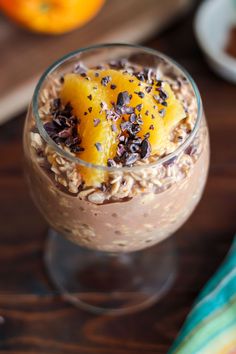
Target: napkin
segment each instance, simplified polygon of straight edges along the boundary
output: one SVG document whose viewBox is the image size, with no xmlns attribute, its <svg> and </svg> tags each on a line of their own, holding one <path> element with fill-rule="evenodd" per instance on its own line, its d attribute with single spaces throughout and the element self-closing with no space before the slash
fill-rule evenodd
<svg viewBox="0 0 236 354">
<path fill-rule="evenodd" d="M 205 286 L 198 297 L 192 310 L 188 316 L 177 338 L 168 354 L 236 354 L 236 236 L 233 244 L 224 262 L 210 281 Z"/>
</svg>

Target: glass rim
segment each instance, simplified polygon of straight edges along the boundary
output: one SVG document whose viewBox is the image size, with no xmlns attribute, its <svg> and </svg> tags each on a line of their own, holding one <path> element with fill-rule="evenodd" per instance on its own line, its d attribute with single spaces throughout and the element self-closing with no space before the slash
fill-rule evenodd
<svg viewBox="0 0 236 354">
<path fill-rule="evenodd" d="M 46 69 L 40 78 L 33 93 L 32 104 L 33 115 L 36 123 L 36 126 L 41 136 L 47 144 L 53 147 L 58 154 L 73 163 L 90 168 L 112 172 L 123 171 L 135 171 L 159 166 L 170 161 L 187 148 L 194 138 L 198 130 L 203 112 L 201 97 L 197 86 L 190 74 L 178 63 L 173 59 L 166 55 L 156 50 L 140 45 L 125 43 L 106 43 L 104 44 L 99 44 L 81 48 L 71 52 L 63 56 L 57 60 Z M 197 117 L 193 129 L 185 141 L 172 152 L 165 156 L 159 158 L 155 161 L 150 163 L 140 165 L 128 166 L 109 166 L 97 165 L 83 160 L 73 155 L 62 148 L 53 141 L 45 130 L 42 120 L 38 112 L 38 98 L 43 84 L 48 75 L 50 74 L 68 60 L 81 53 L 87 52 L 99 49 L 112 48 L 120 47 L 136 49 L 162 59 L 178 69 L 182 72 L 193 90 L 197 104 Z"/>
</svg>

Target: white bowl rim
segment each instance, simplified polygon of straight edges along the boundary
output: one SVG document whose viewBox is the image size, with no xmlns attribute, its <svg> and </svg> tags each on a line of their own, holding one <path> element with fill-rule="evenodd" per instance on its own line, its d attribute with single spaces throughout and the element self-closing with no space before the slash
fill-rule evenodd
<svg viewBox="0 0 236 354">
<path fill-rule="evenodd" d="M 194 19 L 194 29 L 195 35 L 199 44 L 199 45 L 205 54 L 214 62 L 221 67 L 231 71 L 236 75 L 236 59 L 231 56 L 225 52 L 225 51 L 220 48 L 217 52 L 213 51 L 209 46 L 207 46 L 205 39 L 200 30 L 200 27 L 202 16 L 207 16 L 203 13 L 206 11 L 210 11 L 213 4 L 214 2 L 218 0 L 204 0 L 200 5 L 197 10 L 197 12 Z"/>
</svg>

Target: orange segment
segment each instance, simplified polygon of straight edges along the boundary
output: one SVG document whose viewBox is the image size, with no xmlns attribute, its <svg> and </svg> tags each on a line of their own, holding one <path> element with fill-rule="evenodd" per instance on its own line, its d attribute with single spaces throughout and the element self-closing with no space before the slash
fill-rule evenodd
<svg viewBox="0 0 236 354">
<path fill-rule="evenodd" d="M 100 82 L 102 77 L 109 76 L 113 79 L 111 81 L 106 88 L 109 92 L 110 101 L 116 102 L 119 92 L 128 91 L 132 96 L 129 106 L 136 107 L 141 104 L 142 106 L 140 112 L 136 111 L 136 113 L 140 113 L 142 117 L 143 123 L 142 128 L 138 135 L 143 138 L 148 131 L 150 135 L 149 141 L 152 147 L 152 153 L 162 153 L 163 147 L 166 146 L 166 132 L 165 132 L 163 120 L 156 109 L 153 108 L 156 103 L 153 98 L 151 94 L 148 94 L 145 90 L 146 84 L 140 81 L 135 77 L 127 73 L 124 74 L 122 71 L 112 70 L 102 70 L 98 78 L 95 78 L 96 81 Z M 111 84 L 116 85 L 116 89 L 113 90 L 109 88 Z M 140 92 L 144 94 L 144 99 L 139 96 Z M 153 130 L 148 128 L 153 125 Z M 128 116 L 123 116 L 127 119 L 128 119 Z M 148 115 L 144 114 L 148 111 Z M 153 120 L 152 115 L 154 118 Z"/>
<path fill-rule="evenodd" d="M 158 94 L 158 91 L 155 91 L 155 84 L 150 93 L 146 92 L 145 88 L 150 85 L 144 82 L 139 81 L 135 76 L 115 70 L 110 69 L 99 71 L 99 77 L 95 77 L 95 73 L 92 69 L 87 73 L 99 84 L 103 77 L 110 76 L 112 80 L 104 89 L 104 90 L 108 91 L 110 102 L 116 102 L 119 92 L 128 91 L 132 96 L 129 106 L 134 107 L 142 104 L 142 107 L 139 113 L 142 117 L 143 123 L 142 128 L 138 135 L 143 138 L 146 133 L 150 133 L 149 141 L 152 148 L 152 154 L 157 154 L 161 155 L 165 150 L 169 144 L 168 137 L 170 130 L 176 126 L 178 122 L 185 117 L 185 112 L 180 102 L 175 97 L 168 83 L 163 83 L 163 89 L 168 94 L 167 103 L 167 107 L 162 106 L 160 103 L 157 103 L 153 96 Z M 158 112 L 163 109 L 165 109 L 165 114 L 164 119 Z M 145 95 L 142 99 L 138 94 L 140 92 Z M 111 84 L 116 85 L 115 89 L 111 90 Z M 128 119 L 128 116 L 123 116 L 127 119 Z"/>
<path fill-rule="evenodd" d="M 114 105 L 116 104 L 119 93 L 127 91 L 131 98 L 127 106 L 135 108 L 135 112 L 142 121 L 141 128 L 137 135 L 143 139 L 148 132 L 149 136 L 149 141 L 151 145 L 151 153 L 162 155 L 171 142 L 169 138 L 171 130 L 185 117 L 185 113 L 181 103 L 177 100 L 168 83 L 164 82 L 162 88 L 168 96 L 166 100 L 167 106 L 163 106 L 158 100 L 159 94 L 158 87 L 155 82 L 151 90 L 147 92 L 146 88 L 151 85 L 140 81 L 133 75 L 116 70 L 109 69 L 107 70 L 89 70 L 84 77 L 78 74 L 66 74 L 61 93 L 61 99 L 64 104 L 70 102 L 73 108 L 73 112 L 78 118 L 80 122 L 78 125 L 78 133 L 82 140 L 81 145 L 85 150 L 77 155 L 83 160 L 87 162 L 102 166 L 107 166 L 107 159 L 115 157 L 118 144 L 117 136 L 121 131 L 120 123 L 124 120 L 129 120 L 130 115 L 124 114 L 115 122 L 107 118 L 106 109 L 114 111 Z M 80 167 L 80 171 L 83 179 L 86 185 L 98 186 L 107 179 L 104 171 L 92 168 Z M 112 125 L 116 127 L 116 131 L 112 130 Z M 160 113 L 164 108 L 165 114 Z M 96 125 L 94 120 L 99 121 Z"/>
<path fill-rule="evenodd" d="M 167 101 L 168 105 L 164 119 L 164 124 L 167 131 L 169 131 L 175 127 L 180 121 L 186 117 L 186 114 L 184 110 L 183 106 L 180 101 L 176 98 L 168 83 L 164 83 L 163 88 L 166 93 L 167 93 L 168 97 Z"/>
<path fill-rule="evenodd" d="M 65 104 L 69 101 L 73 108 L 73 112 L 78 118 L 80 122 L 78 125 L 78 133 L 82 140 L 81 145 L 84 149 L 78 156 L 84 161 L 95 164 L 105 166 L 107 165 L 107 161 L 111 154 L 115 155 L 117 144 L 116 139 L 116 135 L 111 128 L 112 121 L 106 119 L 105 111 L 101 111 L 101 102 L 109 102 L 108 96 L 104 89 L 103 91 L 99 85 L 80 76 L 76 74 L 67 74 L 62 88 L 61 95 L 62 102 Z M 80 167 L 81 173 L 84 180 L 87 185 L 94 185 L 96 186 L 103 182 L 105 177 L 103 171 L 84 167 Z M 95 119 L 99 119 L 100 122 L 97 125 Z"/>
</svg>

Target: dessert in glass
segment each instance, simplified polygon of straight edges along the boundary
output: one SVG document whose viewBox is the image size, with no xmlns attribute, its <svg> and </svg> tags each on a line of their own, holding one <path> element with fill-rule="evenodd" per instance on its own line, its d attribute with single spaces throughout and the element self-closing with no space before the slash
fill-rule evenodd
<svg viewBox="0 0 236 354">
<path fill-rule="evenodd" d="M 207 177 L 209 161 L 209 144 L 208 131 L 199 92 L 194 82 L 187 72 L 171 59 L 154 50 L 139 46 L 123 44 L 105 44 L 78 50 L 57 61 L 43 74 L 35 90 L 26 120 L 24 132 L 24 151 L 26 163 L 26 174 L 32 196 L 39 209 L 51 227 L 45 254 L 46 266 L 56 288 L 71 302 L 95 312 L 123 313 L 141 308 L 158 299 L 169 287 L 176 272 L 175 253 L 172 242 L 168 239 L 188 218 L 200 200 Z"/>
</svg>

